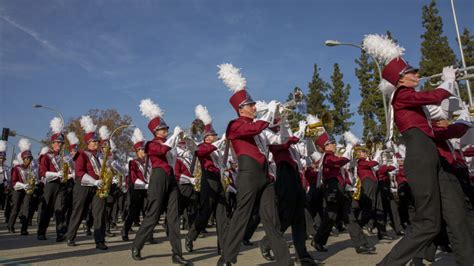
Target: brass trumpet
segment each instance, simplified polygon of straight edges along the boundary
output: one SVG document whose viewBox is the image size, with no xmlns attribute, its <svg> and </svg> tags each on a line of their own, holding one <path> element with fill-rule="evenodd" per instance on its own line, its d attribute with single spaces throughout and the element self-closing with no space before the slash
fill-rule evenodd
<svg viewBox="0 0 474 266">
<path fill-rule="evenodd" d="M 307 125 L 307 126 L 305 130 L 305 136 L 308 137 L 314 137 L 318 136 L 321 132 L 322 131 L 327 130 L 331 131 L 334 127 L 334 122 L 329 112 L 324 112 L 321 116 L 321 118 L 319 122 Z M 299 130 L 299 128 L 293 128 L 292 131 L 295 132 Z"/>
<path fill-rule="evenodd" d="M 457 81 L 474 79 L 474 73 L 467 73 L 467 71 L 471 71 L 472 69 L 474 72 L 474 66 L 471 66 L 467 67 L 458 69 L 456 80 Z M 423 80 L 430 81 L 430 85 L 435 86 L 442 84 L 440 83 L 442 82 L 433 83 L 432 84 L 431 79 L 439 78 L 442 76 L 442 72 L 438 74 L 433 75 L 426 77 L 421 77 L 420 80 Z"/>
</svg>

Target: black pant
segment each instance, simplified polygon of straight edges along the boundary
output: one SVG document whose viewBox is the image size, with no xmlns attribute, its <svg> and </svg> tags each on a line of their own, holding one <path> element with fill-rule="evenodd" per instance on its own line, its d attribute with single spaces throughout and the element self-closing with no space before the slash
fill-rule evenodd
<svg viewBox="0 0 474 266">
<path fill-rule="evenodd" d="M 115 213 L 117 209 L 119 192 L 119 189 L 116 184 L 112 184 L 109 191 L 109 195 L 107 196 L 106 203 L 105 213 L 106 213 L 105 219 L 106 227 L 106 231 L 110 231 L 112 223 L 114 223 L 114 219 L 116 218 Z"/>
<path fill-rule="evenodd" d="M 66 184 L 62 184 L 59 180 L 55 180 L 50 182 L 45 185 L 44 191 L 42 199 L 40 215 L 40 221 L 38 225 L 38 235 L 45 235 L 50 221 L 53 214 L 54 214 L 56 223 L 56 233 L 58 237 L 66 234 L 67 230 L 66 222 L 64 213 L 64 209 L 66 189 Z"/>
<path fill-rule="evenodd" d="M 64 206 L 63 213 L 65 217 L 66 225 L 66 228 L 69 224 L 72 213 L 73 194 L 75 183 L 76 182 L 72 179 L 71 180 L 70 178 L 66 184 L 66 190 L 64 198 L 64 203 L 63 208 Z"/>
<path fill-rule="evenodd" d="M 191 184 L 178 184 L 179 192 L 179 215 L 184 218 L 184 227 L 189 231 L 197 215 L 198 211 L 199 201 L 198 203 L 199 197 L 199 193 L 194 190 L 194 186 Z"/>
<path fill-rule="evenodd" d="M 141 250 L 153 231 L 160 218 L 160 214 L 166 209 L 167 226 L 169 231 L 169 238 L 172 248 L 172 253 L 181 256 L 182 254 L 182 247 L 180 237 L 178 198 L 179 194 L 176 180 L 173 173 L 168 175 L 162 168 L 153 168 L 147 192 L 147 199 L 148 201 L 144 219 L 137 233 L 132 246 Z"/>
<path fill-rule="evenodd" d="M 440 190 L 438 180 L 438 174 L 440 167 L 439 158 L 435 144 L 432 139 L 425 134 L 418 128 L 411 128 L 402 134 L 406 144 L 406 156 L 404 166 L 406 176 L 410 185 L 415 207 L 415 214 L 411 222 L 412 230 L 396 244 L 380 263 L 380 265 L 404 265 L 414 257 L 425 249 L 433 240 L 441 229 L 441 205 Z"/>
<path fill-rule="evenodd" d="M 376 224 L 377 230 L 378 235 L 381 236 L 386 233 L 384 219 L 384 214 L 382 202 L 381 195 L 379 188 L 378 182 L 367 177 L 362 179 L 362 189 L 360 198 L 359 203 L 361 210 L 361 217 L 360 222 L 362 226 L 366 225 L 370 220 L 374 220 Z"/>
<path fill-rule="evenodd" d="M 225 238 L 228 225 L 227 209 L 226 202 L 225 193 L 222 186 L 220 174 L 207 171 L 203 169 L 202 172 L 200 198 L 200 208 L 196 217 L 188 233 L 188 238 L 195 241 L 199 234 L 207 225 L 211 215 L 215 210 L 215 215 L 217 222 L 218 245 L 221 247 L 225 244 Z"/>
<path fill-rule="evenodd" d="M 398 185 L 398 197 L 399 199 L 398 210 L 400 217 L 401 223 L 404 224 L 410 224 L 410 219 L 409 210 L 410 206 L 413 206 L 413 200 L 411 194 L 411 190 L 408 183 L 407 182 L 403 182 Z"/>
<path fill-rule="evenodd" d="M 281 225 L 280 230 L 283 233 L 291 226 L 292 237 L 298 259 L 306 258 L 310 257 L 305 245 L 306 235 L 305 212 L 305 207 L 306 196 L 300 178 L 299 174 L 295 168 L 286 162 L 277 163 L 277 178 L 275 184 L 275 188 L 277 197 L 279 217 Z M 260 242 L 261 247 L 266 250 L 270 250 L 270 243 L 266 234 Z"/>
<path fill-rule="evenodd" d="M 94 238 L 96 243 L 101 243 L 105 242 L 105 199 L 99 198 L 96 194 L 96 187 L 81 186 L 79 183 L 74 186 L 73 197 L 73 209 L 69 226 L 68 228 L 67 237 L 68 240 L 74 240 L 76 237 L 77 231 L 83 219 L 89 211 L 89 206 L 91 206 L 93 219 L 94 233 Z"/>
<path fill-rule="evenodd" d="M 363 232 L 358 220 L 356 214 L 360 212 L 359 201 L 353 200 L 351 192 L 344 192 L 344 202 L 346 213 L 348 220 L 348 229 L 350 237 L 356 247 L 368 244 L 368 240 Z"/>
<path fill-rule="evenodd" d="M 311 183 L 308 191 L 306 195 L 305 210 L 307 235 L 314 235 L 316 232 L 316 223 L 315 219 L 318 214 L 319 217 L 319 221 L 321 221 L 323 217 L 324 213 L 323 202 L 324 204 L 324 192 L 321 187 L 317 187 L 316 183 Z"/>
<path fill-rule="evenodd" d="M 7 187 L 6 183 L 1 183 L 0 186 L 0 209 L 2 210 L 6 209 L 5 208 L 7 197 L 7 193 L 6 189 Z"/>
<path fill-rule="evenodd" d="M 326 202 L 326 206 L 320 226 L 315 236 L 314 235 L 315 242 L 321 245 L 326 245 L 332 229 L 336 221 L 338 214 L 343 209 L 347 211 L 351 211 L 350 213 L 346 213 L 349 224 L 348 229 L 352 240 L 357 247 L 368 243 L 360 227 L 356 221 L 353 208 L 349 208 L 349 206 L 352 202 L 350 196 L 345 194 L 344 189 L 337 178 L 332 178 L 325 181 L 324 194 Z M 354 202 L 358 208 L 358 202 Z"/>
<path fill-rule="evenodd" d="M 30 212 L 29 207 L 32 196 L 26 193 L 25 190 L 20 190 L 16 191 L 12 191 L 12 209 L 8 223 L 8 228 L 13 229 L 17 218 L 19 216 L 21 224 L 21 231 L 26 233 L 28 226 L 29 214 Z"/>
<path fill-rule="evenodd" d="M 131 188 L 130 191 L 130 200 L 129 211 L 124 223 L 124 229 L 123 229 L 125 234 L 128 234 L 133 224 L 139 217 L 141 212 L 144 207 L 144 202 L 147 195 L 147 190 L 143 189 L 135 189 Z"/>
<path fill-rule="evenodd" d="M 222 259 L 228 262 L 236 263 L 239 250 L 253 209 L 255 205 L 260 205 L 260 215 L 266 235 L 270 238 L 271 246 L 277 260 L 284 264 L 290 261 L 290 256 L 286 241 L 283 235 L 280 231 L 280 224 L 276 202 L 274 183 L 268 180 L 266 176 L 266 166 L 260 164 L 255 160 L 248 156 L 243 155 L 238 157 L 239 170 L 238 170 L 236 186 L 238 190 L 237 197 L 237 206 L 231 219 L 222 255 Z"/>
</svg>

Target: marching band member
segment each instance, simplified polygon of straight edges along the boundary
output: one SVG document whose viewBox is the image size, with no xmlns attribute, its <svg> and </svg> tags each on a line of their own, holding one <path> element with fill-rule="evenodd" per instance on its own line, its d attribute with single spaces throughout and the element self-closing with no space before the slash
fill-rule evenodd
<svg viewBox="0 0 474 266">
<path fill-rule="evenodd" d="M 129 212 L 126 218 L 121 232 L 122 240 L 129 241 L 128 234 L 134 222 L 139 218 L 141 210 L 144 208 L 148 185 L 148 180 L 144 179 L 151 176 L 151 166 L 149 163 L 147 170 L 146 167 L 145 141 L 141 131 L 139 128 L 135 128 L 132 136 L 133 150 L 137 157 L 129 162 L 129 172 L 130 184 L 129 188 L 130 192 L 130 199 Z"/>
<path fill-rule="evenodd" d="M 11 233 L 15 233 L 14 225 L 19 214 L 20 215 L 21 229 L 21 235 L 28 235 L 28 223 L 30 212 L 29 206 L 37 181 L 36 173 L 31 164 L 33 157 L 30 148 L 31 144 L 29 140 L 24 138 L 19 141 L 18 145 L 20 149 L 20 153 L 17 159 L 21 162 L 12 169 L 11 184 L 13 189 L 12 196 L 12 212 L 11 212 L 8 224 L 8 231 Z"/>
<path fill-rule="evenodd" d="M 96 249 L 103 250 L 109 249 L 105 244 L 105 200 L 100 198 L 96 193 L 98 188 L 100 188 L 104 185 L 100 177 L 100 171 L 101 167 L 100 162 L 97 156 L 99 145 L 99 139 L 96 132 L 96 126 L 89 116 L 82 116 L 80 121 L 81 127 L 85 130 L 84 141 L 88 148 L 78 151 L 75 160 L 75 172 L 76 184 L 73 193 L 73 209 L 67 235 L 67 246 L 76 246 L 75 240 L 77 232 L 83 218 L 83 214 L 87 214 L 90 203 L 92 211 L 94 231 L 94 237 L 96 245 Z"/>
<path fill-rule="evenodd" d="M 9 167 L 5 165 L 6 158 L 7 142 L 4 140 L 0 140 L 0 208 L 1 210 L 5 210 L 5 208 L 7 201 L 10 176 L 10 171 Z"/>
<path fill-rule="evenodd" d="M 285 240 L 278 227 L 278 213 L 275 202 L 276 197 L 273 182 L 267 178 L 268 161 L 266 156 L 268 147 L 262 144 L 262 139 L 259 135 L 272 121 L 278 105 L 274 102 L 269 102 L 268 111 L 260 120 L 256 120 L 256 105 L 245 88 L 246 84 L 245 79 L 240 75 L 239 71 L 230 64 L 221 64 L 219 72 L 219 76 L 234 94 L 230 99 L 230 103 L 239 117 L 229 123 L 226 132 L 226 137 L 230 142 L 237 156 L 239 167 L 237 181 L 238 192 L 236 208 L 231 219 L 222 254 L 217 265 L 229 265 L 237 262 L 237 257 L 255 202 L 260 202 L 260 214 L 266 235 L 269 237 L 276 260 L 283 264 L 287 264 L 290 260 L 289 251 Z"/>
<path fill-rule="evenodd" d="M 277 198 L 280 223 L 280 231 L 283 233 L 291 226 L 293 242 L 295 246 L 297 261 L 303 265 L 316 265 L 315 261 L 307 251 L 305 243 L 306 238 L 305 225 L 305 211 L 304 207 L 306 194 L 300 178 L 303 171 L 300 161 L 300 157 L 293 145 L 297 144 L 304 135 L 306 127 L 306 121 L 300 121 L 299 126 L 299 130 L 294 135 L 290 136 L 284 144 L 273 144 L 269 145 L 269 149 L 273 156 L 276 166 L 276 178 L 275 187 Z M 260 242 L 261 250 L 268 250 L 270 245 L 266 235 Z M 281 131 L 286 130 L 283 125 L 269 128 L 277 134 L 284 135 Z"/>
<path fill-rule="evenodd" d="M 199 144 L 195 153 L 200 162 L 202 174 L 201 178 L 200 201 L 201 205 L 197 215 L 186 237 L 186 251 L 193 252 L 193 243 L 197 238 L 199 234 L 207 225 L 211 213 L 215 212 L 215 216 L 217 223 L 218 246 L 223 248 L 225 239 L 228 221 L 227 212 L 227 205 L 224 188 L 221 181 L 221 177 L 225 168 L 219 148 L 224 143 L 225 138 L 218 140 L 217 134 L 212 125 L 212 119 L 206 107 L 199 105 L 195 108 L 196 117 L 204 123 L 203 142 Z"/>
<path fill-rule="evenodd" d="M 391 94 L 389 117 L 397 126 L 405 142 L 407 149 L 404 169 L 413 195 L 416 212 L 414 218 L 411 222 L 412 231 L 401 239 L 379 264 L 384 265 L 404 265 L 427 247 L 439 232 L 441 227 L 441 213 L 439 184 L 438 180 L 439 158 L 434 140 L 435 136 L 430 121 L 426 115 L 425 105 L 438 105 L 443 100 L 454 94 L 454 86 L 456 74 L 456 70 L 451 67 L 444 67 L 442 77 L 443 82 L 437 89 L 430 91 L 416 91 L 415 88 L 419 83 L 418 69 L 413 68 L 401 57 L 404 50 L 386 37 L 375 35 L 367 35 L 362 46 L 371 54 L 382 59 L 386 64 L 382 72 L 383 81 L 380 87 L 383 91 Z M 392 123 L 389 123 L 389 132 L 391 133 Z"/>
<path fill-rule="evenodd" d="M 337 215 L 344 206 L 345 178 L 340 168 L 349 163 L 353 147 L 353 143 L 348 143 L 344 152 L 341 157 L 335 155 L 336 149 L 335 139 L 324 131 L 322 134 L 315 139 L 315 144 L 324 152 L 319 171 L 320 178 L 323 183 L 324 189 L 324 197 L 326 202 L 326 206 L 321 224 L 312 240 L 311 244 L 317 250 L 321 252 L 327 252 L 328 250 L 325 246 L 330 235 L 332 228 L 336 221 Z M 355 245 L 356 253 L 370 254 L 375 251 L 375 247 L 369 246 L 366 238 L 360 227 L 355 221 L 354 213 L 349 214 L 349 230 L 350 236 Z"/>
<path fill-rule="evenodd" d="M 51 150 L 43 156 L 39 162 L 39 175 L 45 184 L 43 196 L 43 201 L 41 205 L 40 217 L 40 221 L 38 225 L 37 240 L 46 240 L 46 233 L 52 216 L 54 213 L 56 225 L 56 242 L 61 242 L 65 240 L 67 229 L 64 213 L 64 199 L 66 191 L 66 185 L 63 181 L 63 166 L 64 159 L 62 150 L 64 145 L 63 125 L 60 118 L 56 117 L 51 120 L 50 125 L 52 133 L 51 138 Z M 69 171 L 68 173 L 66 178 L 69 178 Z"/>
<path fill-rule="evenodd" d="M 65 196 L 64 210 L 63 212 L 65 216 L 67 227 L 69 224 L 72 213 L 73 194 L 75 182 L 75 160 L 78 150 L 78 146 L 79 140 L 74 132 L 69 132 L 66 136 L 69 143 L 68 150 L 70 155 L 66 159 L 69 166 L 70 172 L 70 178 L 68 179 Z"/>
<path fill-rule="evenodd" d="M 135 260 L 142 260 L 141 251 L 146 241 L 153 231 L 159 220 L 161 214 L 166 207 L 167 213 L 166 217 L 170 243 L 172 247 L 172 261 L 176 264 L 187 265 L 189 262 L 182 257 L 182 248 L 180 238 L 180 232 L 178 208 L 178 199 L 179 193 L 176 180 L 173 173 L 173 169 L 168 162 L 167 155 L 172 149 L 176 147 L 179 136 L 183 133 L 182 128 L 176 127 L 171 137 L 168 138 L 168 127 L 162 117 L 163 113 L 160 108 L 149 99 L 141 100 L 140 109 L 143 115 L 150 119 L 148 127 L 155 138 L 145 144 L 145 150 L 152 168 L 152 172 L 150 176 L 144 179 L 148 181 L 147 199 L 148 201 L 147 211 L 139 230 L 136 235 L 132 248 L 132 258 Z"/>
</svg>

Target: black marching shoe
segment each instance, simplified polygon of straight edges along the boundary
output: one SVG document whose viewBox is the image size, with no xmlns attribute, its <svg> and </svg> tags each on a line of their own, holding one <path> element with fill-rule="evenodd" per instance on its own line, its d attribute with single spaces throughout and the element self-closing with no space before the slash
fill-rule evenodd
<svg viewBox="0 0 474 266">
<path fill-rule="evenodd" d="M 425 266 L 425 265 L 422 258 L 413 258 L 409 265 L 412 266 Z"/>
<path fill-rule="evenodd" d="M 233 265 L 229 262 L 225 262 L 223 258 L 221 257 L 220 257 L 217 263 L 217 266 L 230 266 Z"/>
<path fill-rule="evenodd" d="M 313 238 L 311 242 L 311 246 L 312 246 L 318 251 L 323 252 L 327 252 L 328 250 L 325 246 L 320 244 L 316 243 L 315 239 Z"/>
<path fill-rule="evenodd" d="M 108 248 L 105 244 L 104 242 L 100 242 L 96 244 L 96 249 L 103 250 L 107 250 Z"/>
<path fill-rule="evenodd" d="M 25 236 L 27 236 L 29 234 L 28 231 L 21 231 L 20 235 Z"/>
<path fill-rule="evenodd" d="M 386 234 L 380 234 L 379 236 L 378 234 L 378 239 L 381 240 L 386 240 L 391 241 L 395 240 L 395 238 Z"/>
<path fill-rule="evenodd" d="M 132 251 L 132 259 L 137 260 L 135 261 L 139 261 L 143 259 L 141 256 L 141 253 L 139 249 L 134 247 L 130 250 Z"/>
<path fill-rule="evenodd" d="M 105 235 L 108 237 L 113 237 L 116 235 L 114 233 L 110 232 L 110 230 L 109 230 L 107 231 L 106 231 Z"/>
<path fill-rule="evenodd" d="M 77 245 L 74 240 L 68 240 L 67 243 L 68 246 L 72 247 L 77 246 Z"/>
<path fill-rule="evenodd" d="M 193 241 L 186 236 L 185 239 L 185 248 L 188 252 L 192 252 L 193 250 Z"/>
<path fill-rule="evenodd" d="M 87 228 L 86 230 L 86 234 L 87 236 L 91 236 L 92 234 L 92 232 L 90 228 Z"/>
<path fill-rule="evenodd" d="M 150 244 L 158 244 L 158 242 L 153 236 L 152 234 L 151 237 L 148 238 L 147 242 Z"/>
<path fill-rule="evenodd" d="M 244 246 L 253 246 L 253 243 L 248 240 L 243 240 L 242 243 Z"/>
<path fill-rule="evenodd" d="M 63 242 L 66 238 L 66 236 L 64 235 L 58 235 L 56 239 L 56 242 Z"/>
<path fill-rule="evenodd" d="M 320 261 L 314 259 L 310 256 L 311 257 L 307 257 L 301 258 L 296 260 L 296 264 L 299 265 L 305 265 L 303 266 L 309 265 L 317 265 L 321 263 Z"/>
<path fill-rule="evenodd" d="M 189 265 L 189 261 L 188 261 L 181 256 L 176 254 L 175 254 L 172 256 L 172 260 L 173 264 L 184 265 Z"/>
<path fill-rule="evenodd" d="M 397 236 L 402 236 L 406 235 L 406 232 L 403 230 L 401 230 L 397 232 L 396 233 Z"/>
<path fill-rule="evenodd" d="M 372 247 L 366 244 L 359 246 L 355 248 L 357 253 L 360 254 L 374 254 L 374 253 L 376 249 L 375 247 Z"/>
<path fill-rule="evenodd" d="M 44 235 L 37 235 L 37 240 L 41 240 L 42 241 L 47 240 L 46 236 Z"/>
<path fill-rule="evenodd" d="M 273 255 L 271 254 L 271 250 L 264 249 L 260 244 L 260 248 L 261 254 L 264 259 L 268 261 L 274 261 L 275 259 Z"/>
<path fill-rule="evenodd" d="M 10 228 L 8 228 L 8 232 L 14 234 L 15 233 L 15 229 L 12 227 Z"/>
<path fill-rule="evenodd" d="M 121 236 L 123 241 L 129 241 L 129 239 L 128 235 L 123 228 L 121 231 Z"/>
</svg>

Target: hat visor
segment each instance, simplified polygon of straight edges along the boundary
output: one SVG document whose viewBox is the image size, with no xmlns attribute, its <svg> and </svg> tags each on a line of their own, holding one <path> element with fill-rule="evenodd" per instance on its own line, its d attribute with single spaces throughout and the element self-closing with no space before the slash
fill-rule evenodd
<svg viewBox="0 0 474 266">
<path fill-rule="evenodd" d="M 245 101 L 238 106 L 240 107 L 244 107 L 242 106 L 256 104 L 256 102 L 252 100 L 247 100 Z"/>
<path fill-rule="evenodd" d="M 413 67 L 409 65 L 403 69 L 400 74 L 402 76 L 408 73 L 416 73 L 420 70 L 418 69 Z"/>
</svg>

